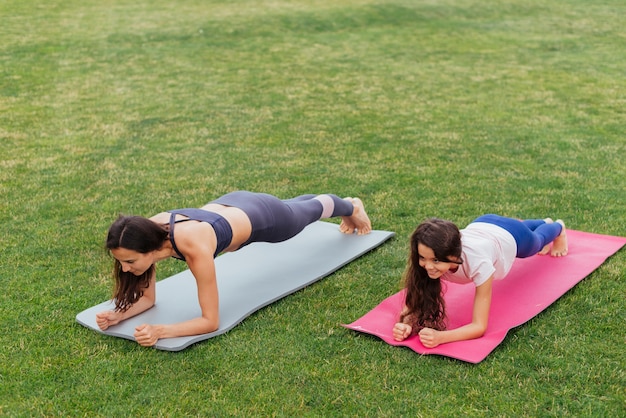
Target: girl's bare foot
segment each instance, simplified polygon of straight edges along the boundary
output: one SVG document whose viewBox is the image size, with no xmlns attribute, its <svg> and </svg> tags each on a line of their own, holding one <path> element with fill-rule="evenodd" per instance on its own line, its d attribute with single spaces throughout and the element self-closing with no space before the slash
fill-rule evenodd
<svg viewBox="0 0 626 418">
<path fill-rule="evenodd" d="M 351 216 L 343 216 L 342 221 L 339 228 L 341 232 L 348 234 L 352 233 L 356 230 L 357 234 L 360 235 L 368 234 L 371 230 L 371 222 L 366 212 L 362 201 L 358 198 L 345 198 L 353 204 L 353 212 Z"/>
<path fill-rule="evenodd" d="M 562 224 L 562 230 L 559 236 L 556 237 L 552 244 L 552 248 L 550 254 L 554 257 L 560 257 L 564 256 L 568 254 L 568 244 L 565 225 L 563 221 L 559 219 L 555 222 Z"/>
<path fill-rule="evenodd" d="M 551 244 L 551 243 L 547 244 L 546 244 L 538 254 L 541 255 L 545 255 L 549 253 L 550 252 Z M 553 219 L 552 219 L 548 217 L 543 220 L 547 223 L 545 224 L 550 224 L 554 222 Z"/>
</svg>

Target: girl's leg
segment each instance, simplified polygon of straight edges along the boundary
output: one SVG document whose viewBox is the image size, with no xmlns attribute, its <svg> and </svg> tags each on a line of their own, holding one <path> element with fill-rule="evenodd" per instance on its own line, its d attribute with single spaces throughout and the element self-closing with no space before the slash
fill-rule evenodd
<svg viewBox="0 0 626 418">
<path fill-rule="evenodd" d="M 559 237 L 564 229 L 562 222 L 554 222 L 548 223 L 548 219 L 544 220 L 529 220 L 521 221 L 496 215 L 483 215 L 473 222 L 485 222 L 497 225 L 508 231 L 515 239 L 517 246 L 517 258 L 525 258 L 537 254 L 547 245 Z M 566 255 L 564 254 L 554 254 L 554 250 L 552 255 Z"/>
<path fill-rule="evenodd" d="M 552 244 L 551 249 L 547 243 L 544 247 L 539 253 L 539 254 L 543 255 L 548 253 L 549 250 L 551 256 L 555 257 L 559 257 L 567 255 L 568 251 L 568 242 L 566 233 L 566 229 L 563 221 L 559 219 L 555 223 L 549 222 L 543 227 L 541 227 L 541 232 L 538 228 L 535 232 L 542 234 L 548 239 L 554 234 L 554 231 L 545 231 L 548 225 L 559 225 L 561 226 L 559 234 L 551 241 Z M 552 220 L 548 218 L 549 221 L 553 221 Z"/>
<path fill-rule="evenodd" d="M 564 229 L 563 224 L 558 222 L 554 222 L 549 218 L 542 220 L 526 220 L 521 222 L 533 233 L 533 246 L 527 250 L 528 256 L 536 254 L 547 254 L 550 249 L 550 244 L 558 237 L 559 237 Z M 536 248 L 540 245 L 539 249 Z"/>
<path fill-rule="evenodd" d="M 546 218 L 544 219 L 537 219 L 525 220 L 521 221 L 531 230 L 534 231 L 538 228 L 546 224 L 552 224 L 554 221 L 550 218 Z M 550 250 L 551 245 L 551 241 L 545 244 L 544 247 L 536 254 L 543 255 L 547 254 Z"/>
<path fill-rule="evenodd" d="M 522 223 L 532 231 L 533 231 L 540 226 L 545 224 L 548 223 L 552 223 L 553 221 L 552 219 L 548 218 L 544 219 L 534 219 L 522 220 Z"/>
<path fill-rule="evenodd" d="M 550 224 L 554 222 L 551 218 L 547 218 L 543 219 L 537 219 L 523 220 L 522 223 L 528 227 L 532 231 L 536 230 L 539 227 L 547 223 Z M 543 255 L 547 254 L 550 250 L 550 243 L 547 243 L 537 254 Z"/>
</svg>

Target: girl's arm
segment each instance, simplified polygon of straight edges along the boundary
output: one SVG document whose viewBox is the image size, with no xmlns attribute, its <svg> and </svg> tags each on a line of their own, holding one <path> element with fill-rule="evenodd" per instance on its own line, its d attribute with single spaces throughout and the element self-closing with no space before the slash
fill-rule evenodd
<svg viewBox="0 0 626 418">
<path fill-rule="evenodd" d="M 412 331 L 412 326 L 408 323 L 411 315 L 407 315 L 408 309 L 406 305 L 404 305 L 402 311 L 400 315 L 400 320 L 394 326 L 392 330 L 392 335 L 396 341 L 403 341 L 411 335 Z"/>
<path fill-rule="evenodd" d="M 487 281 L 476 288 L 474 299 L 472 322 L 468 324 L 452 330 L 439 331 L 429 328 L 422 329 L 419 334 L 420 340 L 425 347 L 432 348 L 438 345 L 455 341 L 467 340 L 481 337 L 485 333 L 488 323 L 492 292 L 492 287 L 493 277 L 490 277 Z"/>
<path fill-rule="evenodd" d="M 219 326 L 219 302 L 213 254 L 214 250 L 207 246 L 198 247 L 184 253 L 188 265 L 197 283 L 198 298 L 202 314 L 201 316 L 193 319 L 173 324 L 159 325 L 152 325 L 144 324 L 136 328 L 135 338 L 139 344 L 146 346 L 152 346 L 161 338 L 168 338 L 204 334 L 217 330 Z"/>
<path fill-rule="evenodd" d="M 125 320 L 141 313 L 149 309 L 154 305 L 156 297 L 156 273 L 153 273 L 150 279 L 148 288 L 144 289 L 142 297 L 127 310 L 123 312 L 110 310 L 100 312 L 96 314 L 96 322 L 100 329 L 104 330 Z"/>
</svg>

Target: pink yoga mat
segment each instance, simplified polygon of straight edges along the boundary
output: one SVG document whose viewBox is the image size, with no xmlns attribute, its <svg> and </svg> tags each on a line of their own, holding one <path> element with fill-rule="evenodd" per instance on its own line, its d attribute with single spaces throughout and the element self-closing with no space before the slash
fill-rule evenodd
<svg viewBox="0 0 626 418">
<path fill-rule="evenodd" d="M 420 354 L 434 354 L 446 356 L 472 363 L 478 363 L 485 359 L 504 339 L 509 330 L 526 322 L 542 311 L 597 268 L 610 256 L 615 253 L 626 244 L 626 238 L 568 230 L 569 254 L 565 257 L 559 258 L 537 255 L 529 258 L 516 260 L 509 275 L 502 280 L 494 281 L 492 301 L 488 328 L 484 336 L 478 339 L 448 343 L 430 349 L 423 346 L 415 335 L 402 342 L 394 341 L 392 334 L 392 329 L 397 320 L 404 301 L 404 290 L 387 298 L 372 310 L 356 321 L 344 326 L 349 329 L 374 335 L 393 346 L 405 346 Z M 474 291 L 474 285 L 461 285 L 448 282 L 444 297 L 446 302 L 449 328 L 454 328 L 471 322 Z"/>
</svg>

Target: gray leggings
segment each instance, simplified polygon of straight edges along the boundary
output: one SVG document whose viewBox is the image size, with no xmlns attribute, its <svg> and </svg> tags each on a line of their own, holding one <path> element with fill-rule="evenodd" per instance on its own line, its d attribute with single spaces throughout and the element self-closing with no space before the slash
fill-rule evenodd
<svg viewBox="0 0 626 418">
<path fill-rule="evenodd" d="M 323 204 L 316 198 L 318 195 L 311 194 L 303 195 L 287 200 L 281 200 L 274 196 L 268 194 L 243 191 L 236 191 L 227 194 L 211 202 L 217 204 L 239 208 L 246 213 L 252 223 L 252 230 L 250 238 L 244 243 L 242 247 L 253 242 L 267 242 L 274 243 L 284 241 L 291 238 L 299 233 L 308 225 L 320 219 L 324 209 Z M 327 194 L 332 199 L 334 206 L 331 217 L 352 215 L 354 209 L 352 203 L 335 195 Z"/>
</svg>

